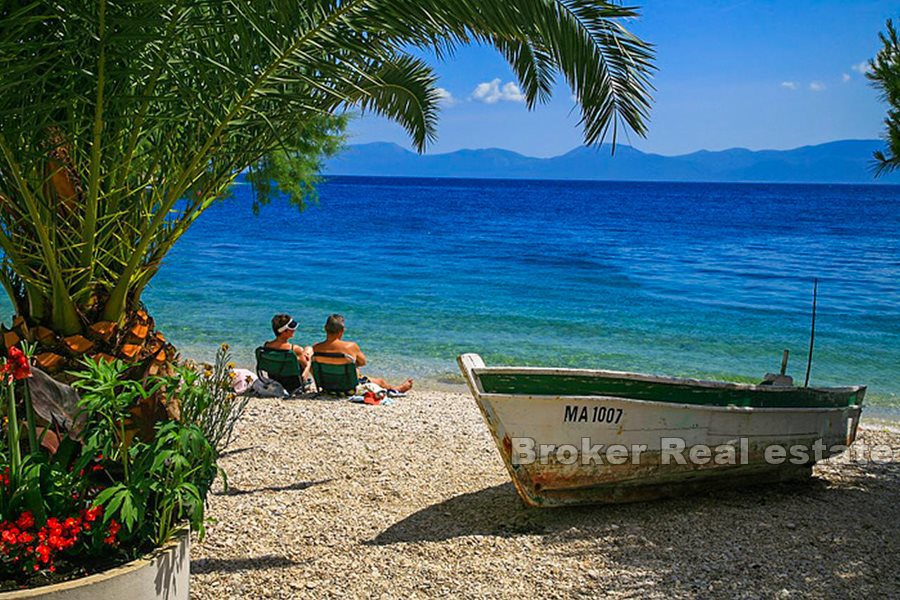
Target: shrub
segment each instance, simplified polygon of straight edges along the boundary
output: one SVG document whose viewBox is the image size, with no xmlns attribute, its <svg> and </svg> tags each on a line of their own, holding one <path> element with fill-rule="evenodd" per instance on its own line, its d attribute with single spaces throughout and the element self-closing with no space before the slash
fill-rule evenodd
<svg viewBox="0 0 900 600">
<path fill-rule="evenodd" d="M 184 378 L 149 378 L 143 382 L 127 380 L 125 363 L 85 360 L 81 371 L 72 374 L 81 396 L 79 404 L 84 425 L 78 441 L 58 431 L 59 444 L 54 453 L 43 450 L 40 443 L 47 430 L 38 435 L 25 381 L 31 376 L 28 363 L 12 351 L 9 359 L 0 360 L 0 398 L 6 423 L 0 448 L 0 578 L 15 581 L 17 585 L 40 585 L 54 579 L 76 576 L 136 557 L 167 542 L 184 522 L 203 535 L 205 502 L 211 485 L 220 472 L 216 464 L 217 452 L 198 423 L 184 420 L 158 422 L 149 434 L 134 429 L 132 415 L 137 403 L 163 395 L 169 398 L 207 394 L 193 390 L 209 384 Z M 21 414 L 25 415 L 24 428 L 20 428 Z"/>
<path fill-rule="evenodd" d="M 246 409 L 248 398 L 234 393 L 234 371 L 228 344 L 223 344 L 218 351 L 213 365 L 191 366 L 176 367 L 179 408 L 182 421 L 195 425 L 201 429 L 218 454 L 222 453 L 231 442 L 235 425 Z"/>
</svg>

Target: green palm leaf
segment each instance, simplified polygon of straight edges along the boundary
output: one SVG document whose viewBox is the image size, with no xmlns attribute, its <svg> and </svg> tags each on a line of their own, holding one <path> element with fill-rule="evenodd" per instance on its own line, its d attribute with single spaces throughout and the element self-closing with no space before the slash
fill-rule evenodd
<svg viewBox="0 0 900 600">
<path fill-rule="evenodd" d="M 400 124 L 420 151 L 436 137 L 439 106 L 435 72 L 410 49 L 426 49 L 445 59 L 461 44 L 480 43 L 495 47 L 509 63 L 520 84 L 528 107 L 548 101 L 556 79 L 565 80 L 579 104 L 586 143 L 596 143 L 624 128 L 644 135 L 651 102 L 652 48 L 626 30 L 623 23 L 637 15 L 635 9 L 597 0 L 214 0 L 61 0 L 50 1 L 8 1 L 0 7 L 0 168 L 0 280 L 20 315 L 64 333 L 77 333 L 98 319 L 118 320 L 140 301 L 140 294 L 177 240 L 209 206 L 225 198 L 237 174 L 246 171 L 259 207 L 281 192 L 301 207 L 311 194 L 322 155 L 338 150 L 347 113 L 358 110 L 380 114 Z"/>
</svg>

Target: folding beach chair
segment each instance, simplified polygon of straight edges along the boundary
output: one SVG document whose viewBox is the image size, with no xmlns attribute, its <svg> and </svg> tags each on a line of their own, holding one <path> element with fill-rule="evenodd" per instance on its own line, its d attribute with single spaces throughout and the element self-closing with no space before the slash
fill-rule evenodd
<svg viewBox="0 0 900 600">
<path fill-rule="evenodd" d="M 353 394 L 359 382 L 355 360 L 351 356 L 341 353 L 315 352 L 312 358 L 312 373 L 319 393 L 344 396 Z M 319 359 L 327 359 L 326 363 Z"/>
<path fill-rule="evenodd" d="M 267 348 L 262 346 L 255 350 L 257 365 L 257 375 L 263 383 L 276 382 L 282 385 L 289 394 L 305 391 L 305 385 L 302 379 L 302 371 L 294 351 Z"/>
</svg>

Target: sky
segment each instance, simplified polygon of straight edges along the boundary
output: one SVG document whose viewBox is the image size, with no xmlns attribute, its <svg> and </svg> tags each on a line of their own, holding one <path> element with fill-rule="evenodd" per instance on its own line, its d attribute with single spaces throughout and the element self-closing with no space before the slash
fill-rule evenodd
<svg viewBox="0 0 900 600">
<path fill-rule="evenodd" d="M 632 134 L 619 140 L 645 151 L 667 155 L 741 147 L 751 149 L 785 149 L 843 139 L 879 138 L 886 109 L 863 75 L 867 62 L 880 48 L 878 36 L 888 18 L 900 18 L 900 6 L 896 2 L 845 0 L 634 0 L 641 8 L 641 16 L 625 26 L 656 46 L 658 72 L 654 75 L 654 102 L 646 140 Z M 437 141 L 428 148 L 429 153 L 449 152 L 463 148 L 504 148 L 532 156 L 547 157 L 565 153 L 583 142 L 570 91 L 560 82 L 550 102 L 527 111 L 511 70 L 498 53 L 487 47 L 465 47 L 444 62 L 429 58 L 440 78 L 439 85 L 446 94 L 439 123 Z M 388 141 L 410 148 L 409 139 L 400 127 L 377 116 L 363 115 L 351 122 L 349 144 Z"/>
</svg>

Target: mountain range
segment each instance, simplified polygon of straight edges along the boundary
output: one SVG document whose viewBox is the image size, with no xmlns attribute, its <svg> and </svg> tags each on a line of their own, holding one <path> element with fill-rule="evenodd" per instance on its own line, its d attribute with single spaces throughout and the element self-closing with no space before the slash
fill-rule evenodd
<svg viewBox="0 0 900 600">
<path fill-rule="evenodd" d="M 380 142 L 348 146 L 340 155 L 326 161 L 325 175 L 417 177 L 655 181 L 764 182 L 829 183 L 900 183 L 900 172 L 874 180 L 872 173 L 872 152 L 884 146 L 880 140 L 843 140 L 788 150 L 766 150 L 754 151 L 738 148 L 719 151 L 700 151 L 677 156 L 667 156 L 643 152 L 627 145 L 616 145 L 614 156 L 608 143 L 598 147 L 578 147 L 564 154 L 549 158 L 537 158 L 502 149 L 461 150 L 449 153 L 420 155 L 392 143 Z"/>
</svg>

